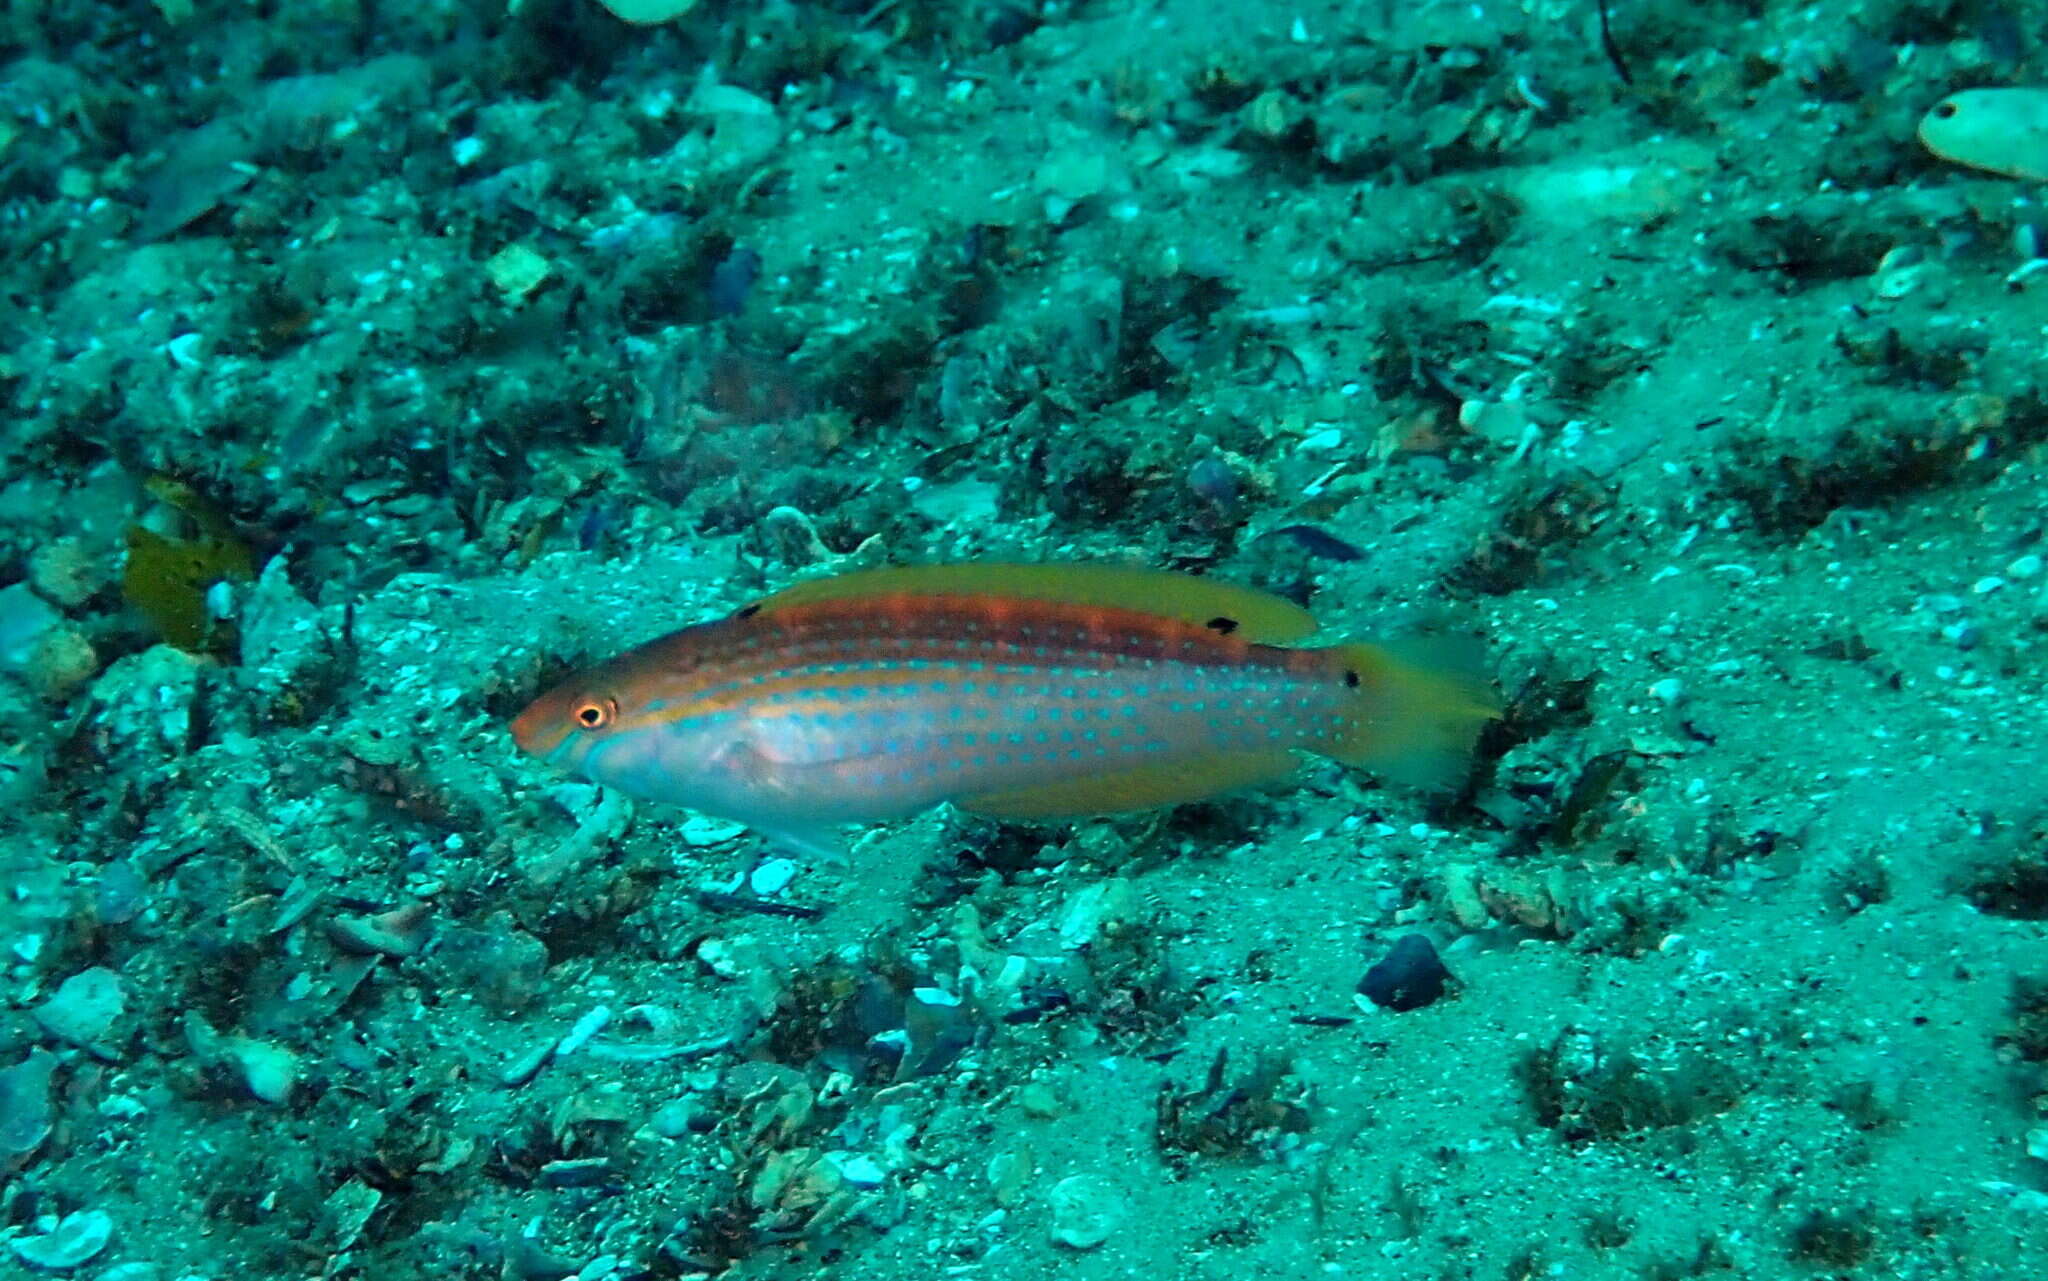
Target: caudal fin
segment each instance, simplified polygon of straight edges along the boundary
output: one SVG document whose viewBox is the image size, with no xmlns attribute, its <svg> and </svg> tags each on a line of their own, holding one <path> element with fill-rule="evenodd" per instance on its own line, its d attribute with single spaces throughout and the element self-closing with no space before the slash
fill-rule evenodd
<svg viewBox="0 0 2048 1281">
<path fill-rule="evenodd" d="M 1481 671 L 1478 646 L 1448 639 L 1387 644 L 1354 643 L 1334 648 L 1332 655 L 1359 676 L 1358 693 L 1364 709 L 1353 732 L 1329 751 L 1332 758 L 1368 769 L 1392 781 L 1425 788 L 1444 787 L 1459 781 L 1466 769 L 1480 728 L 1500 714 L 1500 704 Z"/>
</svg>

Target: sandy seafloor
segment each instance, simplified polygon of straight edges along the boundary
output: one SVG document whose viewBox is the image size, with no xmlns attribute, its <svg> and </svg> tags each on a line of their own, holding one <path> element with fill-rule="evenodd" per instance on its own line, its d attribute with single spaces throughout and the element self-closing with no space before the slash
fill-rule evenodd
<svg viewBox="0 0 2048 1281">
<path fill-rule="evenodd" d="M 1589 1 L 717 4 L 635 28 L 588 0 L 8 2 L 0 31 L 0 1273 L 120 1281 L 315 1277 L 1353 1278 L 2034 1277 L 2048 1272 L 2048 790 L 2043 783 L 2044 307 L 2038 186 L 1930 157 L 1913 126 L 1948 91 L 2048 80 L 2048 5 L 1982 0 L 1614 2 L 1611 58 Z M 833 567 L 995 558 L 1117 560 L 1192 569 L 1305 600 L 1333 635 L 1478 634 L 1509 707 L 1456 796 L 1424 796 L 1322 763 L 1291 785 L 1141 819 L 1023 828 L 936 814 L 852 837 L 851 857 L 794 860 L 722 823 L 625 803 L 517 758 L 505 718 L 567 668 Z M 1355 997 L 1366 967 L 1421 932 L 1458 980 L 1440 1001 L 1394 1014 Z"/>
</svg>

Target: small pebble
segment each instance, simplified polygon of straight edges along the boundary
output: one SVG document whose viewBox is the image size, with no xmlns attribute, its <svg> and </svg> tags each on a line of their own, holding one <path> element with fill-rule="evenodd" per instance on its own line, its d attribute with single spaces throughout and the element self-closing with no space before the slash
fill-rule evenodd
<svg viewBox="0 0 2048 1281">
<path fill-rule="evenodd" d="M 736 245 L 713 269 L 707 292 L 715 317 L 731 317 L 739 314 L 761 271 L 762 261 L 760 254 L 751 248 Z"/>
<path fill-rule="evenodd" d="M 2029 554 L 2014 559 L 2006 568 L 2006 575 L 2017 580 L 2030 579 L 2039 575 L 2043 567 L 2043 558 L 2037 555 Z"/>
<path fill-rule="evenodd" d="M 1240 490 L 1238 477 L 1228 464 L 1215 457 L 1199 459 L 1191 466 L 1188 475 L 1188 486 L 1197 496 L 1212 503 L 1222 504 L 1232 502 L 1238 497 Z"/>
<path fill-rule="evenodd" d="M 701 816 L 692 816 L 680 826 L 679 833 L 684 843 L 693 848 L 704 848 L 729 843 L 738 839 L 748 831 L 743 825 Z"/>
<path fill-rule="evenodd" d="M 524 244 L 511 244 L 500 250 L 484 263 L 484 269 L 488 278 L 509 301 L 519 303 L 546 282 L 553 270 L 549 261 L 537 251 Z"/>
<path fill-rule="evenodd" d="M 293 1052 L 282 1047 L 245 1037 L 235 1037 L 226 1045 L 225 1056 L 240 1072 L 247 1088 L 254 1097 L 265 1103 L 282 1104 L 288 1101 L 296 1084 L 299 1072 L 298 1058 Z"/>
<path fill-rule="evenodd" d="M 75 608 L 83 604 L 104 587 L 111 574 L 108 557 L 95 553 L 75 538 L 61 538 L 30 551 L 28 562 L 30 580 L 42 596 L 66 608 Z"/>
<path fill-rule="evenodd" d="M 1075 1175 L 1062 1180 L 1049 1190 L 1048 1200 L 1052 1221 L 1049 1235 L 1055 1243 L 1079 1251 L 1093 1250 L 1104 1243 L 1120 1224 L 1123 1215 L 1122 1200 L 1108 1180 L 1092 1175 Z"/>
<path fill-rule="evenodd" d="M 656 1111 L 649 1123 L 656 1134 L 669 1139 L 680 1139 L 691 1133 L 700 1111 L 695 1102 L 687 1098 L 679 1098 L 669 1102 Z"/>
<path fill-rule="evenodd" d="M 778 894 L 788 887 L 796 877 L 798 870 L 797 862 L 787 858 L 774 858 L 765 861 L 753 870 L 749 878 L 750 889 L 758 896 L 767 897 Z"/>
<path fill-rule="evenodd" d="M 94 883 L 92 904 L 94 920 L 100 925 L 118 925 L 133 920 L 147 902 L 149 887 L 132 861 L 118 860 L 102 866 Z"/>
<path fill-rule="evenodd" d="M 47 1034 L 75 1046 L 89 1046 L 104 1035 L 123 1011 L 124 1000 L 120 978 L 112 970 L 96 967 L 67 978 L 53 996 L 34 1009 L 33 1017 Z"/>
<path fill-rule="evenodd" d="M 701 941 L 695 950 L 694 955 L 699 964 L 716 977 L 729 981 L 736 981 L 744 972 L 732 945 L 721 939 L 712 938 Z"/>
<path fill-rule="evenodd" d="M 20 1062 L 0 1072 L 0 1165 L 34 1152 L 48 1135 L 53 1125 L 52 1077 L 59 1061 L 56 1055 L 37 1048 Z"/>
<path fill-rule="evenodd" d="M 97 674 L 100 668 L 99 657 L 84 633 L 65 621 L 53 627 L 43 635 L 23 673 L 29 687 L 46 699 L 60 701 Z"/>
<path fill-rule="evenodd" d="M 1025 1114 L 1036 1119 L 1050 1119 L 1063 1115 L 1065 1108 L 1056 1090 L 1042 1082 L 1029 1082 L 1019 1089 L 1016 1096 L 1017 1103 Z"/>
<path fill-rule="evenodd" d="M 16 583 L 0 590 L 0 669 L 18 669 L 26 665 L 46 631 L 60 621 L 61 616 L 31 590 L 27 583 Z"/>
<path fill-rule="evenodd" d="M 1369 968 L 1356 990 L 1379 1007 L 1398 1012 L 1423 1008 L 1442 998 L 1447 982 L 1455 981 L 1427 936 L 1417 933 L 1404 936 L 1396 942 L 1386 958 Z"/>
<path fill-rule="evenodd" d="M 827 1153 L 827 1158 L 848 1185 L 864 1189 L 878 1188 L 886 1182 L 887 1172 L 871 1157 L 860 1154 L 841 1152 Z"/>
<path fill-rule="evenodd" d="M 1016 1147 L 1000 1152 L 989 1160 L 985 1171 L 992 1199 L 1000 1207 L 1014 1206 L 1021 1197 L 1035 1171 L 1035 1164 L 1029 1149 L 1025 1147 Z"/>
<path fill-rule="evenodd" d="M 1983 1190 L 2005 1199 L 2015 1209 L 2028 1213 L 2048 1213 L 2048 1193 L 2008 1182 L 1995 1180 L 1983 1182 L 1978 1185 Z"/>
<path fill-rule="evenodd" d="M 1519 444 L 1532 421 L 1520 402 L 1467 400 L 1460 404 L 1458 423 L 1469 431 L 1502 446 Z"/>
</svg>

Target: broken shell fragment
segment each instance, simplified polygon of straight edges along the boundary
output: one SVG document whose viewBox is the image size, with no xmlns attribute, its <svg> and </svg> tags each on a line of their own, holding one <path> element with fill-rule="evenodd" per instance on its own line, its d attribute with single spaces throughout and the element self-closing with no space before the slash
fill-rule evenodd
<svg viewBox="0 0 2048 1281">
<path fill-rule="evenodd" d="M 18 1258 L 35 1267 L 52 1270 L 68 1270 L 76 1268 L 98 1255 L 107 1245 L 111 1237 L 113 1224 L 110 1216 L 99 1210 L 85 1210 L 66 1215 L 53 1230 L 43 1235 L 10 1240 L 8 1244 Z"/>
<path fill-rule="evenodd" d="M 602 1186 L 615 1181 L 617 1170 L 609 1157 L 563 1159 L 549 1162 L 540 1167 L 541 1186 L 551 1188 L 578 1188 Z"/>
<path fill-rule="evenodd" d="M 394 957 L 408 957 L 416 954 L 424 943 L 427 935 L 429 908 L 425 903 L 416 903 L 371 917 L 339 917 L 329 925 L 329 934 L 338 947 L 360 955 L 379 954 Z"/>
<path fill-rule="evenodd" d="M 383 1194 L 358 1179 L 351 1179 L 334 1190 L 321 1205 L 321 1215 L 324 1244 L 337 1251 L 345 1251 L 356 1243 L 365 1227 L 383 1199 Z"/>
</svg>

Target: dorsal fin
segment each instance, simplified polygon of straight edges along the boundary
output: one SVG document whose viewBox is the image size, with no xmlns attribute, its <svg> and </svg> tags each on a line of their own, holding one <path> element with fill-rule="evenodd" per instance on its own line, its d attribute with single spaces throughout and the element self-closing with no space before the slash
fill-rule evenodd
<svg viewBox="0 0 2048 1281">
<path fill-rule="evenodd" d="M 826 600 L 904 595 L 933 596 L 990 596 L 1134 610 L 1168 616 L 1256 643 L 1281 644 L 1305 639 L 1319 628 L 1307 610 L 1267 593 L 1175 572 L 1105 565 L 991 563 L 869 569 L 801 583 L 766 598 L 744 612 L 765 614 Z"/>
</svg>

